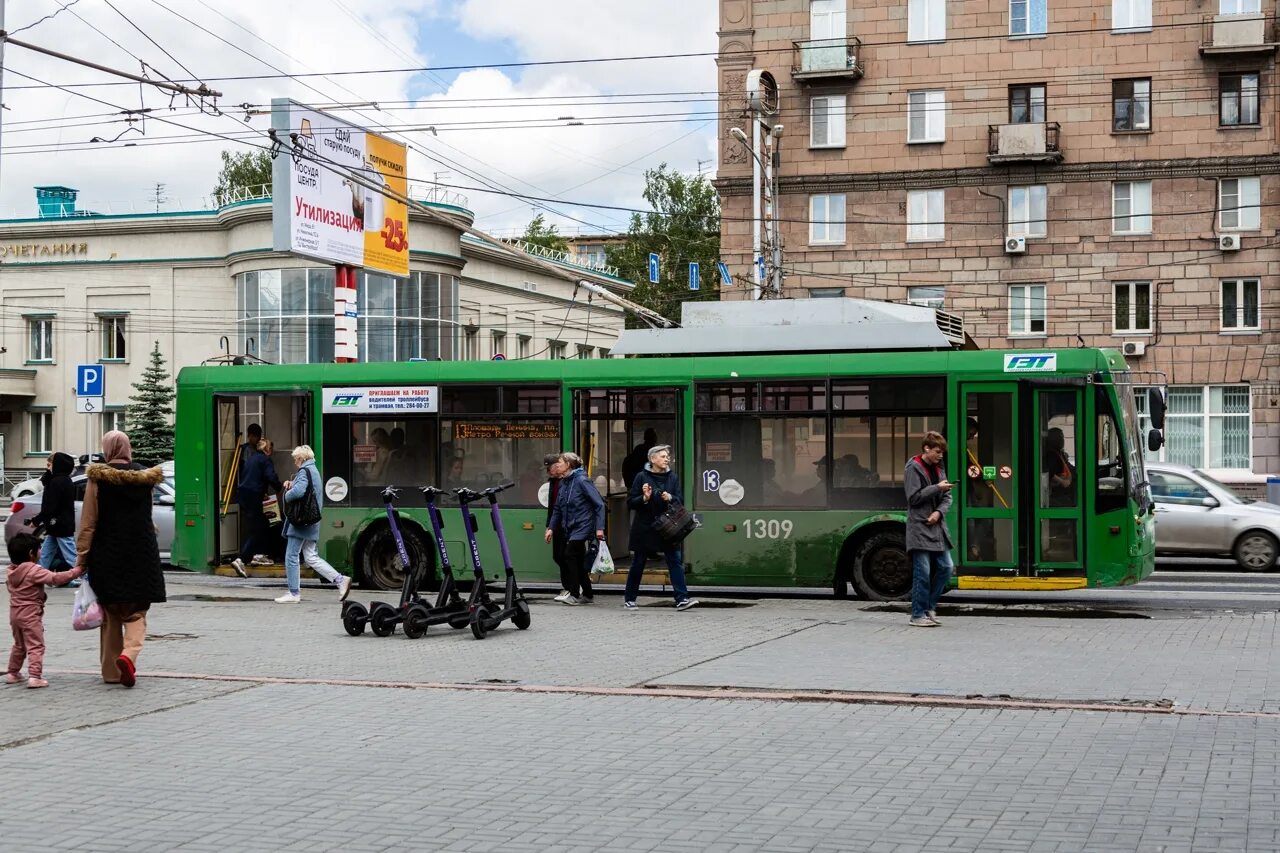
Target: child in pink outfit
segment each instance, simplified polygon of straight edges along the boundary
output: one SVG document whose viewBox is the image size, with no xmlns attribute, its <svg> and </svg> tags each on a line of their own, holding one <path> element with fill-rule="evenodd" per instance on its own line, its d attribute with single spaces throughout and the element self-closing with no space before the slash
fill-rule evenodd
<svg viewBox="0 0 1280 853">
<path fill-rule="evenodd" d="M 41 544 L 39 537 L 23 533 L 13 537 L 7 545 L 11 564 L 8 569 L 6 583 L 10 601 L 10 623 L 14 639 L 4 680 L 6 684 L 18 683 L 22 678 L 20 670 L 25 658 L 28 664 L 27 688 L 41 688 L 49 685 L 41 675 L 45 648 L 43 619 L 46 597 L 45 585 L 62 585 L 82 575 L 85 568 L 78 566 L 68 571 L 50 572 L 37 563 Z"/>
</svg>

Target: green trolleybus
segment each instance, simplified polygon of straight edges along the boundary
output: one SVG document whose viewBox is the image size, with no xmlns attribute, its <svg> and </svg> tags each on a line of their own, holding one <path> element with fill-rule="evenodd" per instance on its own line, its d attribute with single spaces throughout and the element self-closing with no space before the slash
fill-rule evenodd
<svg viewBox="0 0 1280 853">
<path fill-rule="evenodd" d="M 1082 348 L 1039 352 L 957 351 L 672 357 L 589 360 L 210 366 L 183 369 L 178 377 L 176 566 L 209 572 L 239 551 L 238 511 L 229 498 L 237 448 L 248 423 L 260 423 L 275 445 L 277 471 L 286 479 L 293 445 L 312 444 L 326 483 L 321 555 L 371 588 L 399 588 L 402 572 L 378 496 L 385 484 L 483 487 L 512 480 L 518 487 L 502 494 L 511 550 L 523 582 L 557 583 L 558 571 L 542 538 L 547 519 L 544 454 L 571 448 L 582 456 L 609 509 L 607 540 L 620 563 L 627 563 L 627 474 L 643 459 L 646 440 L 673 445 L 686 502 L 702 522 L 684 548 L 691 584 L 707 586 L 816 587 L 883 600 L 909 596 L 911 573 L 904 547 L 903 467 L 928 429 L 948 436 L 947 476 L 956 486 L 948 520 L 955 539 L 956 582 L 961 589 L 1046 590 L 1133 584 L 1153 571 L 1154 528 L 1130 376 L 1119 352 Z M 432 561 L 434 552 L 424 507 L 409 490 L 401 502 L 402 528 L 411 559 Z M 446 545 L 456 565 L 466 565 L 462 521 L 446 507 Z M 485 565 L 501 566 L 492 530 L 479 531 Z M 653 562 L 645 581 L 662 582 L 666 573 Z"/>
</svg>

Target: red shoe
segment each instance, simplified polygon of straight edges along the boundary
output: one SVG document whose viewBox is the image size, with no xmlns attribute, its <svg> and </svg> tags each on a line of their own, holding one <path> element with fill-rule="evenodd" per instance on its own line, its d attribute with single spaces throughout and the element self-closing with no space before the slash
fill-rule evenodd
<svg viewBox="0 0 1280 853">
<path fill-rule="evenodd" d="M 122 654 L 117 658 L 116 663 L 117 668 L 120 674 L 120 682 L 124 687 L 129 688 L 133 687 L 136 682 L 136 669 L 134 663 L 126 656 Z"/>
</svg>

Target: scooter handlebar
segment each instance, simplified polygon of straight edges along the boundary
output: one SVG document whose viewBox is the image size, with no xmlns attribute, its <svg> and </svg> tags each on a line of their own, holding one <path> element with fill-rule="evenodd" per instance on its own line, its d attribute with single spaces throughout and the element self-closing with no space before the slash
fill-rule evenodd
<svg viewBox="0 0 1280 853">
<path fill-rule="evenodd" d="M 446 490 L 432 486 L 422 486 L 420 490 L 424 498 L 428 501 L 433 501 L 437 498 L 447 493 Z"/>
<path fill-rule="evenodd" d="M 398 498 L 399 494 L 399 490 L 392 485 L 388 485 L 382 491 L 381 496 L 384 503 L 394 503 Z"/>
<path fill-rule="evenodd" d="M 495 495 L 516 485 L 514 481 L 490 487 L 480 492 L 480 495 L 488 497 L 487 496 Z"/>
</svg>

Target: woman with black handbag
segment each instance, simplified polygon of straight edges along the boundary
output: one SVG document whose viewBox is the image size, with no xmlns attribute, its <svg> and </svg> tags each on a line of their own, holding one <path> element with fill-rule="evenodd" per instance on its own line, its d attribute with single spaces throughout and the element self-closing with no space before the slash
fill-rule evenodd
<svg viewBox="0 0 1280 853">
<path fill-rule="evenodd" d="M 285 559 L 288 592 L 274 601 L 281 603 L 295 603 L 300 601 L 300 558 L 321 577 L 338 587 L 340 601 L 345 600 L 350 591 L 351 579 L 342 575 L 319 556 L 317 548 L 323 499 L 322 479 L 314 461 L 314 451 L 307 445 L 300 445 L 293 450 L 292 458 L 297 470 L 292 480 L 285 482 L 284 504 L 286 548 Z"/>
<path fill-rule="evenodd" d="M 668 568 L 677 610 L 686 610 L 699 603 L 689 596 L 683 568 L 681 542 L 697 525 L 684 507 L 679 479 L 671 467 L 671 450 L 669 445 L 656 445 L 648 451 L 648 462 L 633 481 L 627 503 L 635 511 L 632 522 L 629 546 L 632 552 L 632 562 L 628 573 L 623 608 L 634 611 L 647 555 L 654 552 L 663 552 Z"/>
</svg>

